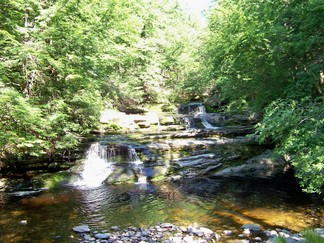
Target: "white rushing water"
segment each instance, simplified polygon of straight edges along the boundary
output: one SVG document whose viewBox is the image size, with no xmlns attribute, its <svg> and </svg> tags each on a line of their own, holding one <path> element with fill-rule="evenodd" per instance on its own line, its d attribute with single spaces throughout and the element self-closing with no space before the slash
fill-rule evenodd
<svg viewBox="0 0 324 243">
<path fill-rule="evenodd" d="M 135 149 L 131 147 L 129 147 L 128 151 L 129 157 L 131 162 L 130 163 L 134 164 L 135 168 L 137 172 L 138 179 L 137 183 L 139 184 L 143 184 L 147 183 L 147 178 L 143 171 L 143 163 L 140 159 Z"/>
<path fill-rule="evenodd" d="M 97 142 L 91 145 L 87 152 L 86 157 L 84 161 L 83 169 L 80 175 L 80 179 L 73 184 L 77 186 L 88 187 L 96 187 L 100 186 L 107 177 L 112 173 L 113 169 L 113 164 L 107 161 L 107 145 L 102 145 Z"/>
<path fill-rule="evenodd" d="M 103 145 L 97 142 L 92 144 L 88 150 L 83 165 L 82 171 L 80 174 L 80 178 L 73 185 L 82 187 L 89 188 L 99 187 L 108 177 L 114 170 L 114 168 L 118 166 L 115 161 L 118 154 L 114 147 L 107 148 L 107 144 Z M 144 172 L 143 162 L 140 159 L 135 149 L 128 145 L 128 154 L 127 163 L 132 166 L 137 176 L 137 182 L 135 183 L 142 184 L 147 183 L 147 178 Z"/>
</svg>

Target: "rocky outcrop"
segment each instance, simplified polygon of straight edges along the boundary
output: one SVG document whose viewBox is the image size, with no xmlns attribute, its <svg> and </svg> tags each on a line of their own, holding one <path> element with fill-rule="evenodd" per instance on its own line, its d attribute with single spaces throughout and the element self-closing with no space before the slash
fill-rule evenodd
<svg viewBox="0 0 324 243">
<path fill-rule="evenodd" d="M 242 176 L 263 177 L 270 177 L 274 176 L 283 172 L 287 169 L 288 165 L 286 161 L 282 158 L 274 155 L 273 151 L 269 150 L 261 154 L 250 159 L 245 163 L 241 165 L 226 168 L 221 171 L 215 173 L 214 176 Z"/>
<path fill-rule="evenodd" d="M 208 164 L 213 163 L 216 161 L 220 161 L 222 159 L 220 158 L 214 158 L 216 157 L 215 154 L 209 153 L 210 154 L 205 154 L 192 156 L 184 157 L 173 160 L 172 162 L 181 168 L 186 167 L 200 167 L 200 166 Z"/>
</svg>

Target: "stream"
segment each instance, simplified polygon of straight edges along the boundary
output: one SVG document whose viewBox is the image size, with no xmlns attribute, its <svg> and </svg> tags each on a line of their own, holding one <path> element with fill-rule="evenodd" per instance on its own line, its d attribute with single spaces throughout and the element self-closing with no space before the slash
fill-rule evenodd
<svg viewBox="0 0 324 243">
<path fill-rule="evenodd" d="M 71 170 L 57 173 L 60 179 L 51 189 L 27 192 L 0 192 L 0 242 L 78 242 L 77 237 L 72 230 L 74 226 L 85 224 L 89 225 L 91 229 L 101 231 L 114 226 L 125 228 L 131 226 L 147 228 L 160 222 L 171 223 L 180 226 L 187 226 L 195 223 L 199 225 L 220 233 L 225 230 L 232 230 L 235 236 L 239 234 L 241 226 L 249 223 L 258 224 L 264 229 L 282 228 L 295 232 L 312 227 L 323 227 L 324 210 L 323 199 L 319 197 L 303 193 L 291 173 L 269 178 L 240 177 L 192 176 L 193 171 L 178 172 L 184 176 L 176 180 L 152 180 L 152 173 L 157 169 L 170 168 L 170 163 L 180 157 L 188 156 L 187 152 L 183 154 L 177 150 L 157 158 L 152 154 L 148 154 L 147 149 L 157 148 L 158 153 L 166 144 L 164 139 L 163 146 L 153 139 L 149 142 L 144 142 L 148 136 L 140 137 L 141 144 L 135 143 L 124 136 L 118 136 L 113 135 L 99 138 L 88 147 L 81 165 L 76 172 Z M 232 153 L 233 145 L 224 143 L 228 140 L 221 140 L 223 145 L 210 139 L 192 139 L 191 146 L 198 144 L 201 151 L 205 151 L 207 147 L 201 147 L 202 142 L 213 144 L 207 149 L 209 153 L 220 154 L 229 158 L 235 158 L 237 152 Z M 115 172 L 120 170 L 127 178 L 132 177 L 132 182 L 119 184 L 109 183 L 108 177 L 116 177 Z M 243 144 L 239 149 L 241 153 L 239 157 L 245 159 L 244 153 L 255 153 L 259 148 Z M 228 146 L 230 150 L 218 150 L 219 146 Z M 207 123 L 208 129 L 212 129 L 211 124 Z M 198 155 L 191 154 L 193 159 Z M 177 163 L 182 165 L 186 160 Z M 168 142 L 171 147 L 176 145 Z M 178 143 L 184 144 L 183 139 Z M 195 147 L 192 151 L 197 152 Z"/>
</svg>

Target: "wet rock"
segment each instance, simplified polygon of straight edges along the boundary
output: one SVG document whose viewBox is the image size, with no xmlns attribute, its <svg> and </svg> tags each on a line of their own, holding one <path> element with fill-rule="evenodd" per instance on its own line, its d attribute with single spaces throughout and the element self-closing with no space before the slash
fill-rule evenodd
<svg viewBox="0 0 324 243">
<path fill-rule="evenodd" d="M 230 236 L 234 233 L 230 230 L 224 230 L 223 233 L 225 236 Z"/>
<path fill-rule="evenodd" d="M 95 238 L 100 239 L 107 239 L 111 236 L 109 234 L 105 233 L 97 233 L 96 235 L 95 233 Z"/>
<path fill-rule="evenodd" d="M 137 179 L 136 171 L 134 169 L 130 168 L 119 168 L 112 172 L 105 181 L 105 183 L 110 184 L 127 183 L 131 183 L 136 181 Z"/>
<path fill-rule="evenodd" d="M 79 233 L 87 233 L 91 231 L 88 225 L 81 225 L 79 226 L 73 227 L 73 231 Z"/>
<path fill-rule="evenodd" d="M 212 159 L 198 158 L 200 159 L 188 160 L 175 162 L 173 163 L 177 165 L 181 168 L 186 167 L 200 167 L 204 165 L 205 166 L 209 164 L 215 163 L 220 161 L 221 159 L 222 158 Z"/>
<path fill-rule="evenodd" d="M 284 172 L 287 168 L 287 164 L 284 159 L 279 157 L 275 158 L 274 157 L 273 151 L 268 150 L 260 155 L 254 157 L 248 160 L 245 164 L 237 166 L 227 168 L 221 171 L 215 173 L 214 176 L 242 176 L 263 177 L 271 177 Z"/>
<path fill-rule="evenodd" d="M 266 232 L 265 230 L 265 235 L 268 237 L 278 237 L 279 235 L 277 231 L 273 230 L 267 230 Z"/>
<path fill-rule="evenodd" d="M 241 227 L 243 230 L 247 230 L 252 231 L 259 232 L 261 231 L 261 227 L 259 225 L 253 224 L 246 224 Z"/>
<path fill-rule="evenodd" d="M 216 157 L 215 154 L 211 153 L 207 153 L 209 154 L 204 154 L 192 156 L 182 157 L 171 161 L 175 164 L 182 168 L 183 167 L 194 167 L 203 164 L 209 164 L 213 163 L 218 162 L 222 159 L 220 158 L 214 158 Z"/>
</svg>

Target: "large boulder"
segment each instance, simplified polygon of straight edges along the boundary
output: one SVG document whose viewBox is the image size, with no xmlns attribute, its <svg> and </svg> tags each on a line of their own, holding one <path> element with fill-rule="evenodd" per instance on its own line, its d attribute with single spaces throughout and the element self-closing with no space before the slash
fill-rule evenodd
<svg viewBox="0 0 324 243">
<path fill-rule="evenodd" d="M 272 150 L 268 150 L 263 153 L 250 159 L 244 164 L 237 166 L 229 167 L 221 171 L 215 173 L 214 176 L 240 176 L 261 177 L 271 177 L 283 173 L 287 169 L 288 165 L 286 161 L 281 157 L 275 156 Z"/>
<path fill-rule="evenodd" d="M 111 173 L 105 181 L 106 184 L 113 184 L 128 183 L 132 183 L 136 182 L 138 178 L 137 174 L 134 169 L 128 168 L 118 168 L 112 173 Z"/>
</svg>

